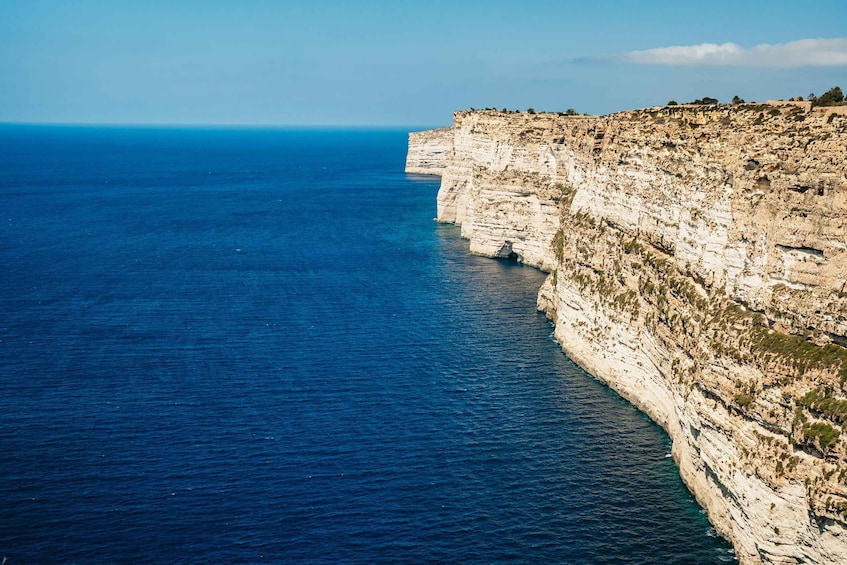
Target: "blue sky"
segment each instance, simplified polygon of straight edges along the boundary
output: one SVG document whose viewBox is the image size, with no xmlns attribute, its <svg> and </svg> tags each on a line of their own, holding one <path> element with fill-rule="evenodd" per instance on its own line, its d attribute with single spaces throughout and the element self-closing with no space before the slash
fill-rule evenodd
<svg viewBox="0 0 847 565">
<path fill-rule="evenodd" d="M 179 1 L 79 1 L 0 0 L 0 122 L 162 124 L 335 125 L 437 125 L 450 123 L 454 109 L 489 107 L 559 111 L 572 107 L 581 112 L 601 113 L 710 96 L 726 101 L 736 94 L 751 101 L 820 93 L 837 84 L 847 89 L 847 0 L 782 1 L 647 1 L 427 1 Z"/>
</svg>

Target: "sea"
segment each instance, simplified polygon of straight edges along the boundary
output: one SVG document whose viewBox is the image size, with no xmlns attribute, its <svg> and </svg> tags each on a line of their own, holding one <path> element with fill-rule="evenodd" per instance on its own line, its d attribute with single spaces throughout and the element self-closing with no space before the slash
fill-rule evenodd
<svg viewBox="0 0 847 565">
<path fill-rule="evenodd" d="M 546 275 L 530 267 L 471 255 L 457 227 L 434 222 L 438 178 L 403 174 L 408 130 L 88 127 L 3 125 L 0 129 L 0 555 L 6 565 L 58 563 L 457 563 L 714 564 L 736 561 L 730 545 L 719 537 L 678 476 L 666 434 L 641 413 L 571 362 L 553 339 L 551 323 L 535 309 L 536 292 Z"/>
</svg>

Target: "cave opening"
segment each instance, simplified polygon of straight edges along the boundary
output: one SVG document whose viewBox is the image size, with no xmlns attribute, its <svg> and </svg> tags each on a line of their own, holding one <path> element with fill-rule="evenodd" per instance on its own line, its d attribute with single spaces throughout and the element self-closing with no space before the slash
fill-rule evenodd
<svg viewBox="0 0 847 565">
<path fill-rule="evenodd" d="M 496 257 L 510 262 L 519 263 L 523 263 L 523 257 L 518 253 L 514 251 L 512 246 L 512 242 L 506 241 L 497 253 Z"/>
</svg>

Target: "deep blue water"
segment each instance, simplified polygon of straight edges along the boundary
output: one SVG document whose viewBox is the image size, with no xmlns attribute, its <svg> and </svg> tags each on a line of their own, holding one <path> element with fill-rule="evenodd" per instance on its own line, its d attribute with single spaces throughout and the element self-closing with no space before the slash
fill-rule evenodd
<svg viewBox="0 0 847 565">
<path fill-rule="evenodd" d="M 532 269 L 470 255 L 456 228 L 433 223 L 437 181 L 404 176 L 405 131 L 179 130 L 0 126 L 0 554 L 12 565 L 27 563 L 422 563 L 720 563 L 732 559 L 731 549 L 714 532 L 678 478 L 664 433 L 644 416 L 570 362 L 551 338 L 551 326 L 533 307 L 543 275 Z"/>
</svg>

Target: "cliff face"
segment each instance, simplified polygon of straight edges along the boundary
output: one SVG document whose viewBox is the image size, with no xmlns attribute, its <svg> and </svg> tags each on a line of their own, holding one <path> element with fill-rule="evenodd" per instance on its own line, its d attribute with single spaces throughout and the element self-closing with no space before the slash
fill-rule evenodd
<svg viewBox="0 0 847 565">
<path fill-rule="evenodd" d="M 448 160 L 452 151 L 453 143 L 453 133 L 452 128 L 442 128 L 409 133 L 409 143 L 405 168 L 405 172 L 415 174 L 441 175 L 448 165 Z"/>
<path fill-rule="evenodd" d="M 668 431 L 681 475 L 720 532 L 732 541 L 742 563 L 847 563 L 847 442 L 841 436 L 847 413 L 847 223 L 847 115 L 788 104 L 658 108 L 594 117 L 476 111 L 456 113 L 450 155 L 438 197 L 438 220 L 459 223 L 474 253 L 513 258 L 551 272 L 539 294 L 539 307 L 556 323 L 555 336 L 570 357 L 647 413 Z"/>
</svg>

